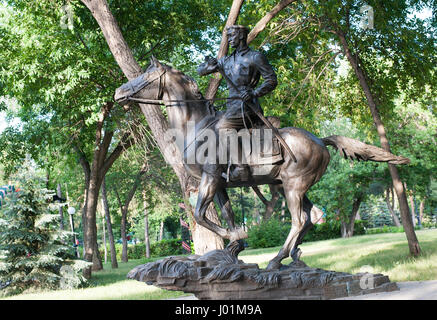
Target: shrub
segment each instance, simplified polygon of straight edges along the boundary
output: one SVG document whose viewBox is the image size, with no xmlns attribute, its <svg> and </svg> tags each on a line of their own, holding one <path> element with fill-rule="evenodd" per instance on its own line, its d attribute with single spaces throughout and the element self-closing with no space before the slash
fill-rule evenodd
<svg viewBox="0 0 437 320">
<path fill-rule="evenodd" d="M 304 242 L 316 241 L 332 239 L 341 237 L 341 226 L 340 222 L 335 220 L 336 221 L 329 221 L 321 224 L 317 224 L 312 227 L 308 232 L 304 238 Z"/>
<path fill-rule="evenodd" d="M 386 226 L 385 224 L 385 226 L 378 228 L 371 228 L 366 230 L 366 234 L 372 234 L 389 233 L 400 233 L 404 232 L 404 228 L 401 226 L 402 227 L 390 226 Z"/>
<path fill-rule="evenodd" d="M 355 221 L 354 230 L 354 235 L 362 235 L 366 234 L 366 230 L 368 223 L 367 221 L 363 220 L 357 220 Z"/>
<path fill-rule="evenodd" d="M 183 250 L 180 239 L 166 239 L 153 243 L 150 248 L 152 257 L 157 257 L 173 255 L 179 255 L 184 253 Z"/>
<path fill-rule="evenodd" d="M 284 223 L 274 219 L 272 219 L 267 222 L 254 226 L 249 229 L 247 242 L 251 248 L 265 248 L 283 245 L 289 232 L 291 227 L 290 223 Z M 341 225 L 339 221 L 329 221 L 322 224 L 317 224 L 312 227 L 305 236 L 303 241 L 306 242 L 333 239 L 341 237 Z M 362 220 L 355 220 L 354 235 L 362 235 L 366 233 L 366 228 L 367 222 Z"/>
<path fill-rule="evenodd" d="M 282 245 L 285 241 L 291 227 L 289 223 L 284 223 L 273 218 L 268 221 L 251 227 L 248 232 L 247 242 L 250 248 L 264 248 L 278 246 Z"/>
<path fill-rule="evenodd" d="M 150 249 L 150 257 L 159 257 L 173 255 L 179 255 L 184 254 L 181 244 L 181 239 L 166 239 L 151 244 Z M 146 247 L 144 243 L 140 243 L 133 245 L 128 245 L 127 251 L 128 255 L 128 259 L 141 259 L 145 258 L 146 254 Z M 122 254 L 122 244 L 115 244 L 117 260 L 121 262 Z M 101 255 L 102 260 L 104 249 L 103 247 L 99 249 Z M 108 244 L 107 251 L 110 256 L 110 249 Z"/>
</svg>

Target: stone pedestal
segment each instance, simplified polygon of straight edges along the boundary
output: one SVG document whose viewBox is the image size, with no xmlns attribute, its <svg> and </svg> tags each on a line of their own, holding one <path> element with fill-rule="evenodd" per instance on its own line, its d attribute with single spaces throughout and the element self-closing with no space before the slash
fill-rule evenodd
<svg viewBox="0 0 437 320">
<path fill-rule="evenodd" d="M 387 275 L 366 273 L 352 274 L 325 270 L 309 267 L 301 261 L 282 267 L 278 270 L 264 270 L 259 268 L 257 264 L 247 264 L 237 258 L 232 252 L 225 249 L 212 251 L 202 256 L 194 255 L 186 257 L 170 257 L 157 261 L 138 266 L 129 272 L 128 279 L 135 279 L 168 290 L 174 290 L 192 293 L 199 299 L 213 299 L 228 300 L 247 299 L 278 300 L 282 299 L 293 300 L 322 300 L 380 292 L 399 290 L 397 284 L 390 281 Z"/>
</svg>

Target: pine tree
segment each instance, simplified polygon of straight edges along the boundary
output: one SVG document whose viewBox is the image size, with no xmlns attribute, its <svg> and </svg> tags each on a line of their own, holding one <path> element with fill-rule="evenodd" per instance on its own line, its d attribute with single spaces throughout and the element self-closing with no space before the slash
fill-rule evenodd
<svg viewBox="0 0 437 320">
<path fill-rule="evenodd" d="M 56 206 L 49 203 L 55 193 L 43 187 L 43 183 L 29 167 L 22 171 L 21 177 L 18 177 L 20 191 L 11 194 L 8 198 L 6 203 L 0 211 L 0 296 L 22 293 L 26 291 L 78 287 L 86 282 L 80 271 L 89 264 L 84 261 L 76 260 L 72 248 L 65 244 L 71 233 L 59 230 L 59 217 L 56 213 Z"/>
</svg>

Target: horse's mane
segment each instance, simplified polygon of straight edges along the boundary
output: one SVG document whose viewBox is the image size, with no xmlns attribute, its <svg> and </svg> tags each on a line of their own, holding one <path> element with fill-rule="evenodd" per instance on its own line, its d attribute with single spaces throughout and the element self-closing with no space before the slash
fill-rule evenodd
<svg viewBox="0 0 437 320">
<path fill-rule="evenodd" d="M 178 74 L 181 78 L 183 80 L 187 83 L 187 86 L 195 99 L 204 99 L 203 95 L 199 89 L 198 85 L 194 78 L 185 74 L 179 70 L 167 65 L 164 65 L 167 69 L 173 73 Z"/>
</svg>

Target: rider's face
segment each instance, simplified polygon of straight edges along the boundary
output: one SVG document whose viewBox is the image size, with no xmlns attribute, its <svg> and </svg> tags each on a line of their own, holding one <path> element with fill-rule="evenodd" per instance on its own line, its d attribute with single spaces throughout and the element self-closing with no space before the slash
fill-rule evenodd
<svg viewBox="0 0 437 320">
<path fill-rule="evenodd" d="M 228 41 L 229 45 L 233 48 L 237 48 L 240 42 L 240 36 L 238 31 L 236 30 L 230 30 L 228 33 Z"/>
</svg>

